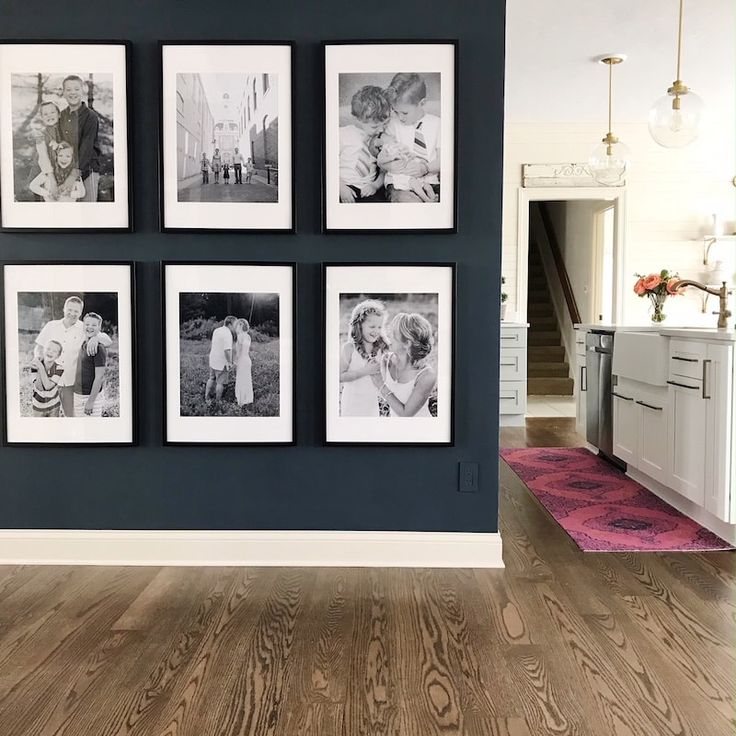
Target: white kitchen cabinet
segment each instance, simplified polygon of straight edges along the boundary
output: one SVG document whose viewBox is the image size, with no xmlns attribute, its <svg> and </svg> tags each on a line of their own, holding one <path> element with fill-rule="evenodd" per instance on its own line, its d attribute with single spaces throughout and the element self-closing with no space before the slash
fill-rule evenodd
<svg viewBox="0 0 736 736">
<path fill-rule="evenodd" d="M 732 345 L 679 340 L 672 340 L 669 384 L 671 412 L 669 427 L 669 477 L 666 484 L 720 519 L 732 523 L 736 523 L 736 492 L 733 487 L 736 482 L 735 455 L 733 443 L 734 421 L 734 349 Z"/>
<path fill-rule="evenodd" d="M 575 361 L 576 370 L 574 382 L 574 393 L 576 405 L 576 433 L 584 438 L 587 436 L 587 411 L 586 402 L 587 380 L 586 349 L 585 341 L 586 337 L 586 330 L 575 330 Z"/>
<path fill-rule="evenodd" d="M 660 482 L 666 482 L 668 474 L 668 441 L 667 430 L 669 411 L 667 389 L 620 378 L 613 392 L 613 455 Z"/>
<path fill-rule="evenodd" d="M 500 341 L 500 385 L 499 402 L 500 426 L 523 426 L 526 412 L 527 380 L 527 324 L 502 323 Z"/>
</svg>

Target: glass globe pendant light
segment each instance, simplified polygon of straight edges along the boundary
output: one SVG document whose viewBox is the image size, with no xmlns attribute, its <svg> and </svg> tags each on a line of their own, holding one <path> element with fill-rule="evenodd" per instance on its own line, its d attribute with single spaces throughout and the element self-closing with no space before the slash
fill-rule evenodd
<svg viewBox="0 0 736 736">
<path fill-rule="evenodd" d="M 610 55 L 600 58 L 598 62 L 608 66 L 609 70 L 608 97 L 608 132 L 599 145 L 592 152 L 589 158 L 589 168 L 595 181 L 604 186 L 619 186 L 623 184 L 626 172 L 630 163 L 630 153 L 628 149 L 612 132 L 612 72 L 613 66 L 624 62 L 626 57 L 622 55 Z"/>
<path fill-rule="evenodd" d="M 689 145 L 697 138 L 704 105 L 700 97 L 687 87 L 681 79 L 681 63 L 683 24 L 683 12 L 684 0 L 680 0 L 676 79 L 665 95 L 657 100 L 652 107 L 649 114 L 649 130 L 652 137 L 659 145 L 669 148 L 679 148 Z"/>
</svg>

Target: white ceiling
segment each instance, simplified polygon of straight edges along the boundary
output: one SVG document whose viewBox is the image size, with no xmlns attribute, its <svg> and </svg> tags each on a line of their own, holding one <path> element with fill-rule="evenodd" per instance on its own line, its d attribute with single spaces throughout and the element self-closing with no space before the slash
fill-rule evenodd
<svg viewBox="0 0 736 736">
<path fill-rule="evenodd" d="M 620 122 L 645 122 L 651 104 L 664 93 L 675 77 L 677 31 L 679 0 L 507 0 L 506 55 L 506 121 L 511 122 L 605 122 L 607 114 L 607 68 L 592 61 L 606 52 L 628 54 L 628 61 L 614 69 L 614 120 Z M 736 2 L 732 0 L 685 0 L 685 26 L 682 69 L 683 80 L 704 99 L 708 114 L 733 116 L 736 103 Z"/>
</svg>

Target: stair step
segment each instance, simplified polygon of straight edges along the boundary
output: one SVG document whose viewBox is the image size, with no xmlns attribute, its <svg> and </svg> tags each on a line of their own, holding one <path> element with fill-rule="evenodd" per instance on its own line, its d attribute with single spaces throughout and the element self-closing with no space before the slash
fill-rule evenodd
<svg viewBox="0 0 736 736">
<path fill-rule="evenodd" d="M 552 315 L 535 315 L 529 319 L 529 331 L 549 331 L 558 329 L 558 324 L 556 316 Z"/>
<path fill-rule="evenodd" d="M 527 383 L 527 395 L 560 395 L 569 396 L 573 395 L 573 379 L 562 377 L 547 377 L 543 378 L 529 377 Z"/>
<path fill-rule="evenodd" d="M 561 377 L 569 377 L 569 366 L 567 363 L 553 362 L 537 362 L 528 364 L 527 373 L 528 378 Z"/>
<path fill-rule="evenodd" d="M 557 346 L 561 344 L 561 336 L 559 331 L 555 330 L 556 331 L 535 331 L 528 334 L 529 345 L 536 346 Z"/>
<path fill-rule="evenodd" d="M 548 282 L 545 276 L 538 276 L 529 274 L 528 284 L 530 289 L 533 288 L 547 287 Z"/>
<path fill-rule="evenodd" d="M 528 360 L 530 363 L 549 362 L 564 362 L 565 358 L 565 347 L 561 346 L 528 346 Z"/>
<path fill-rule="evenodd" d="M 553 313 L 553 309 L 551 303 L 539 302 L 530 302 L 528 304 L 528 313 L 531 322 L 537 316 L 548 316 Z"/>
<path fill-rule="evenodd" d="M 529 290 L 528 295 L 528 302 L 545 301 L 550 301 L 550 294 L 547 288 L 544 289 L 537 289 Z"/>
</svg>

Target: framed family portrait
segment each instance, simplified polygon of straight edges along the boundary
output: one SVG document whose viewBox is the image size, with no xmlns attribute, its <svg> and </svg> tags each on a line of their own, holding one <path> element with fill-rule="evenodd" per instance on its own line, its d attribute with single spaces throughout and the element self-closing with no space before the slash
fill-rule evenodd
<svg viewBox="0 0 736 736">
<path fill-rule="evenodd" d="M 272 231 L 293 232 L 295 220 L 293 105 L 294 59 L 293 42 L 199 41 L 160 41 L 161 65 L 160 214 L 162 231 Z"/>
<path fill-rule="evenodd" d="M 332 445 L 452 445 L 454 441 L 454 378 L 455 264 L 352 264 L 340 263 L 323 265 L 324 328 L 325 444 Z"/>
<path fill-rule="evenodd" d="M 132 445 L 136 443 L 136 392 L 134 265 L 130 263 L 26 262 L 4 264 L 2 270 L 2 341 L 4 398 L 3 431 L 5 444 L 12 445 Z"/>
<path fill-rule="evenodd" d="M 295 443 L 295 263 L 174 263 L 162 263 L 165 348 L 164 381 L 164 441 L 170 445 L 290 445 Z"/>
<path fill-rule="evenodd" d="M 129 96 L 130 44 L 124 41 L 77 42 L 69 41 L 1 41 L 0 46 L 0 227 L 10 231 L 130 231 L 132 227 L 132 178 L 130 164 L 131 108 Z"/>
<path fill-rule="evenodd" d="M 457 232 L 456 133 L 457 41 L 346 41 L 323 43 L 324 63 L 323 226 L 325 232 L 408 231 Z"/>
</svg>

